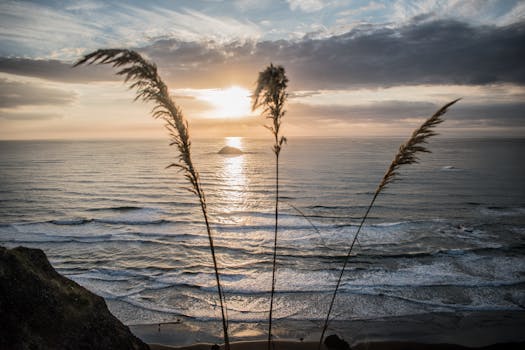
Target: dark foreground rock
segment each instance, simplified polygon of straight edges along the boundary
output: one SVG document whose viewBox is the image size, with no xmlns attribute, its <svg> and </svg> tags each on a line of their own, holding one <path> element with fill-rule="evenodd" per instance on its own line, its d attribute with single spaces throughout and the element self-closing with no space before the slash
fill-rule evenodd
<svg viewBox="0 0 525 350">
<path fill-rule="evenodd" d="M 334 334 L 335 335 L 330 335 L 326 337 L 324 343 L 328 349 L 335 350 L 351 350 L 351 349 L 348 343 Z"/>
<path fill-rule="evenodd" d="M 42 250 L 21 247 L 9 249 L 0 246 L 0 349 L 45 349 L 128 350 L 132 349 L 141 350 L 150 348 L 133 335 L 128 328 L 124 325 L 109 312 L 104 299 L 90 292 L 76 283 L 58 274 L 51 265 Z"/>
</svg>

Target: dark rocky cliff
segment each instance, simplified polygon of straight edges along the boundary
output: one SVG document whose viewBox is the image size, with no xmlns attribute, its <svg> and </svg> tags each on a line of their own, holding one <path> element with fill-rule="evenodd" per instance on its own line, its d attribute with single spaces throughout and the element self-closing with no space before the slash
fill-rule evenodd
<svg viewBox="0 0 525 350">
<path fill-rule="evenodd" d="M 58 274 L 51 265 L 42 250 L 21 247 L 9 249 L 0 246 L 0 349 L 71 349 L 110 350 L 149 349 L 149 347 L 133 335 L 128 328 L 124 325 L 109 312 L 104 299 L 90 292 L 76 283 Z"/>
</svg>

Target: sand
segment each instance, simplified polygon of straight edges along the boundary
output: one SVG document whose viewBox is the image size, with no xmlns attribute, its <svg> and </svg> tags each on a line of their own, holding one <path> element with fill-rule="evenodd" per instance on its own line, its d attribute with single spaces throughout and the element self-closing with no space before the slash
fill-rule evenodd
<svg viewBox="0 0 525 350">
<path fill-rule="evenodd" d="M 466 347 L 454 344 L 431 344 L 421 343 L 399 342 L 377 342 L 375 343 L 363 343 L 352 346 L 352 350 L 467 350 L 471 349 L 486 350 L 521 350 L 525 349 L 525 342 L 511 343 L 504 343 L 494 344 L 490 346 L 478 348 L 474 348 Z M 277 341 L 273 343 L 272 348 L 276 350 L 318 350 L 318 343 L 312 342 L 282 341 Z M 231 343 L 231 350 L 267 350 L 267 342 L 263 341 L 254 341 L 252 342 L 237 342 Z M 154 344 L 150 344 L 151 350 L 210 350 L 213 344 L 197 344 L 185 347 L 173 347 Z M 331 350 L 323 345 L 321 350 Z"/>
<path fill-rule="evenodd" d="M 496 349 L 525 349 L 525 311 L 494 311 L 492 312 L 440 313 L 399 317 L 361 321 L 342 321 L 332 323 L 327 334 L 337 334 L 349 342 L 353 349 L 370 350 L 433 349 L 437 350 L 477 348 Z M 151 345 L 152 350 L 177 349 L 210 349 L 212 344 L 222 344 L 222 330 L 219 322 L 199 322 L 181 319 L 181 322 L 157 325 L 142 325 L 130 326 L 131 330 L 141 339 Z M 317 349 L 320 332 L 320 321 L 275 320 L 275 350 Z M 231 350 L 267 349 L 266 338 L 266 325 L 262 323 L 230 323 Z"/>
</svg>

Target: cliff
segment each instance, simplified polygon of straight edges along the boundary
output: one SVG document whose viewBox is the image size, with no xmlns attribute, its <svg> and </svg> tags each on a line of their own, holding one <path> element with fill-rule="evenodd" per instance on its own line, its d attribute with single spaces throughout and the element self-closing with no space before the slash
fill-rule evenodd
<svg viewBox="0 0 525 350">
<path fill-rule="evenodd" d="M 0 248 L 0 349 L 80 349 L 145 350 L 150 348 L 131 333 L 128 327 L 124 325 L 109 312 L 104 299 L 90 292 L 76 283 L 58 274 L 51 265 L 42 250 L 19 247 L 12 249 Z"/>
</svg>

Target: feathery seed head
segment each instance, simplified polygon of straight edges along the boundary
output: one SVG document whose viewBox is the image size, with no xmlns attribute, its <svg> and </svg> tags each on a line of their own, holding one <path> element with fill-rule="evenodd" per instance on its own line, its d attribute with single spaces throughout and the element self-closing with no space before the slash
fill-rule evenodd
<svg viewBox="0 0 525 350">
<path fill-rule="evenodd" d="M 286 138 L 279 135 L 281 124 L 281 119 L 285 114 L 284 105 L 288 96 L 286 91 L 288 80 L 285 73 L 285 69 L 281 66 L 275 66 L 271 63 L 265 70 L 259 73 L 256 87 L 252 96 L 252 111 L 263 106 L 263 114 L 266 118 L 271 120 L 271 125 L 265 127 L 271 131 L 275 139 L 275 143 L 273 148 L 276 155 L 279 155 L 282 145 L 286 142 Z"/>
<path fill-rule="evenodd" d="M 192 164 L 190 148 L 191 144 L 187 123 L 179 106 L 177 106 L 171 98 L 167 87 L 158 74 L 156 65 L 145 59 L 135 51 L 123 49 L 100 49 L 86 55 L 76 62 L 73 67 L 85 64 L 108 64 L 118 69 L 116 74 L 124 77 L 124 81 L 129 84 L 129 88 L 137 90 L 135 100 L 151 101 L 155 104 L 152 110 L 152 117 L 163 119 L 172 141 L 170 145 L 176 146 L 179 152 L 178 163 L 170 165 L 180 168 L 185 174 L 192 186 L 192 191 L 200 196 L 204 196 L 198 184 L 198 174 Z"/>
<path fill-rule="evenodd" d="M 394 181 L 398 174 L 398 169 L 403 165 L 418 163 L 419 160 L 417 154 L 420 153 L 430 153 L 430 151 L 424 146 L 430 137 L 437 135 L 432 129 L 444 121 L 441 117 L 447 112 L 448 108 L 461 99 L 457 99 L 446 104 L 442 107 L 433 115 L 429 118 L 418 128 L 414 131 L 409 139 L 399 147 L 398 152 L 394 158 L 378 187 L 376 191 L 377 194 L 383 190 L 386 186 Z"/>
<path fill-rule="evenodd" d="M 174 102 L 171 98 L 167 87 L 158 74 L 156 65 L 144 59 L 141 55 L 134 51 L 122 49 L 101 49 L 88 54 L 75 63 L 74 67 L 84 64 L 108 64 L 119 69 L 116 74 L 124 77 L 124 81 L 129 84 L 130 89 L 136 89 L 136 100 L 150 101 L 155 104 L 152 110 L 152 117 L 164 119 L 172 141 L 170 145 L 175 145 L 179 150 L 178 161 L 167 167 L 176 167 L 183 171 L 184 175 L 191 185 L 187 189 L 198 197 L 207 229 L 215 272 L 222 316 L 225 346 L 226 350 L 230 350 L 227 322 L 226 302 L 221 286 L 212 235 L 208 219 L 206 200 L 200 184 L 199 174 L 193 166 L 190 149 L 191 145 L 187 123 L 180 108 Z"/>
</svg>

